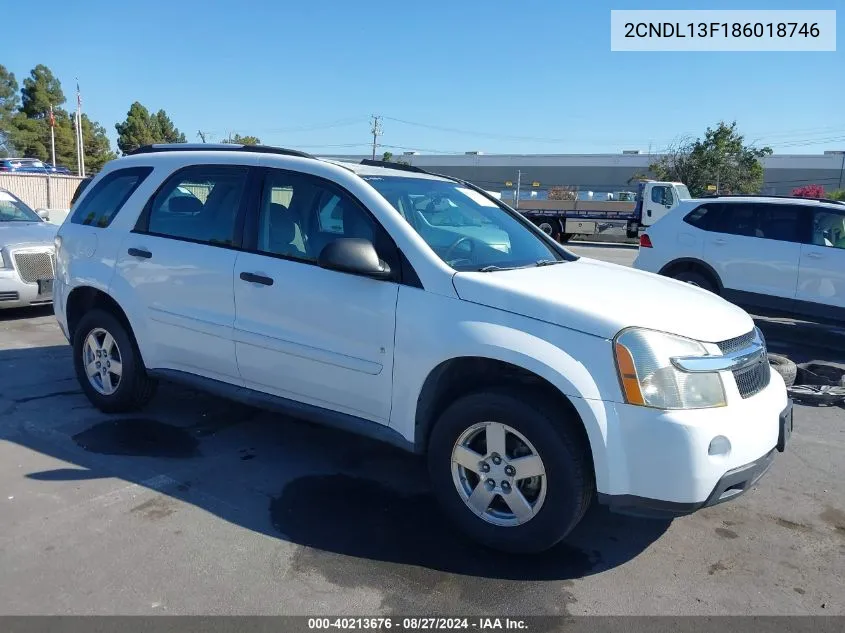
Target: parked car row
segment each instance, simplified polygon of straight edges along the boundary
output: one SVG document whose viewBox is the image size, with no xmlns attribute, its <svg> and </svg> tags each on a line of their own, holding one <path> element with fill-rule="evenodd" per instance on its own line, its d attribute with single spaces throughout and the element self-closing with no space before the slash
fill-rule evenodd
<svg viewBox="0 0 845 633">
<path fill-rule="evenodd" d="M 31 158 L 7 158 L 5 159 L 0 159 L 0 172 L 33 173 L 71 175 L 72 172 L 66 167 L 59 165 L 55 166 L 47 162 Z"/>
<path fill-rule="evenodd" d="M 171 380 L 380 439 L 427 457 L 432 489 L 448 517 L 479 542 L 505 550 L 522 552 L 548 549 L 573 529 L 594 499 L 620 512 L 671 518 L 732 499 L 754 486 L 788 442 L 793 412 L 782 378 L 768 367 L 766 343 L 747 313 L 712 293 L 679 281 L 574 255 L 519 213 L 470 183 L 407 166 L 335 162 L 280 148 L 180 144 L 146 147 L 108 164 L 84 189 L 56 237 L 55 315 L 71 346 L 78 383 L 92 404 L 106 412 L 135 411 L 153 398 L 158 380 Z"/>
</svg>

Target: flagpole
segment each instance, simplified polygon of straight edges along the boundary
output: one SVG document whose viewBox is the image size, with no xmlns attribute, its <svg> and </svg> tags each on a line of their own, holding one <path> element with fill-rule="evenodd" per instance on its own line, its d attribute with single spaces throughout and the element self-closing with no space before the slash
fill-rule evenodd
<svg viewBox="0 0 845 633">
<path fill-rule="evenodd" d="M 77 111 L 78 127 L 79 149 L 79 157 L 81 169 L 80 174 L 85 178 L 84 147 L 82 121 L 81 98 L 78 81 L 77 82 Z"/>
<path fill-rule="evenodd" d="M 50 119 L 51 141 L 51 150 L 52 164 L 54 168 L 56 167 L 55 148 L 55 143 L 54 128 L 55 122 L 52 104 L 50 104 Z"/>
</svg>

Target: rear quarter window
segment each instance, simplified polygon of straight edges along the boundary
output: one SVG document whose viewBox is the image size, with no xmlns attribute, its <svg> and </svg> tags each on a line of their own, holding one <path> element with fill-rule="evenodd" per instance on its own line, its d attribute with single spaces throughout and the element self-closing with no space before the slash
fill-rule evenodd
<svg viewBox="0 0 845 633">
<path fill-rule="evenodd" d="M 152 171 L 152 167 L 137 167 L 117 170 L 104 177 L 83 199 L 73 214 L 70 221 L 74 224 L 104 228 L 108 226 L 128 199 L 137 188 Z"/>
<path fill-rule="evenodd" d="M 684 221 L 691 225 L 706 231 L 713 231 L 718 222 L 718 218 L 720 209 L 717 205 L 709 205 L 705 204 L 698 207 L 685 216 Z"/>
</svg>

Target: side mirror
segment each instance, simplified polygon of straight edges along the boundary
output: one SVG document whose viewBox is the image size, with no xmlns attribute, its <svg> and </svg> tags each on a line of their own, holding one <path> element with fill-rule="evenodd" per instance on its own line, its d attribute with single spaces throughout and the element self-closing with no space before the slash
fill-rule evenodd
<svg viewBox="0 0 845 633">
<path fill-rule="evenodd" d="M 45 221 L 49 221 L 49 217 L 50 215 L 49 210 L 45 209 L 38 209 L 36 212 L 39 217 L 43 220 Z"/>
<path fill-rule="evenodd" d="M 391 271 L 386 262 L 380 260 L 374 246 L 369 240 L 358 238 L 338 238 L 326 245 L 322 250 L 318 258 L 318 264 L 323 268 L 382 279 L 390 277 Z"/>
</svg>

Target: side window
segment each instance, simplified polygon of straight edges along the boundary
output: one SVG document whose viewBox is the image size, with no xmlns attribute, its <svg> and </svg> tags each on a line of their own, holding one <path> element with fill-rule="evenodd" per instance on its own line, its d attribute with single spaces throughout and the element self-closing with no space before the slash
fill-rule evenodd
<svg viewBox="0 0 845 633">
<path fill-rule="evenodd" d="M 280 171 L 272 171 L 265 179 L 258 219 L 259 224 L 257 248 L 260 252 L 308 259 L 304 221 L 314 197 L 313 187 L 304 179 L 296 174 Z"/>
<path fill-rule="evenodd" d="M 258 219 L 257 249 L 261 252 L 315 262 L 325 246 L 337 238 L 364 238 L 373 242 L 380 257 L 393 266 L 396 260 L 395 247 L 386 233 L 353 198 L 341 190 L 318 178 L 303 174 L 272 169 L 265 179 Z"/>
<path fill-rule="evenodd" d="M 716 229 L 718 225 L 718 219 L 720 207 L 717 205 L 701 205 L 687 215 L 684 219 L 687 223 L 700 229 L 707 231 L 711 231 Z"/>
<path fill-rule="evenodd" d="M 813 216 L 813 229 L 811 242 L 815 245 L 845 249 L 845 214 L 827 209 L 815 209 Z"/>
<path fill-rule="evenodd" d="M 142 232 L 162 236 L 182 239 L 215 245 L 233 246 L 241 244 L 237 228 L 237 218 L 246 183 L 249 168 L 241 166 L 209 166 L 190 167 L 179 171 L 168 179 L 148 205 L 146 227 L 141 227 Z"/>
<path fill-rule="evenodd" d="M 758 224 L 755 230 L 755 235 L 760 238 L 792 242 L 802 242 L 801 217 L 810 210 L 797 205 L 757 205 Z"/>
<path fill-rule="evenodd" d="M 153 168 L 147 167 L 137 167 L 124 169 L 115 171 L 105 176 L 85 198 L 75 211 L 70 219 L 71 223 L 103 228 L 107 227 L 130 196 L 151 172 Z"/>
<path fill-rule="evenodd" d="M 722 206 L 719 221 L 713 229 L 718 232 L 742 236 L 756 237 L 757 220 L 754 205 L 741 203 L 729 203 Z"/>
<path fill-rule="evenodd" d="M 673 199 L 671 188 L 664 186 L 657 186 L 652 188 L 651 195 L 652 202 L 663 205 L 672 205 Z"/>
</svg>

